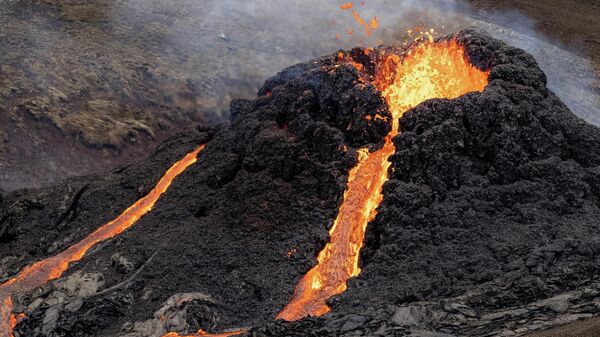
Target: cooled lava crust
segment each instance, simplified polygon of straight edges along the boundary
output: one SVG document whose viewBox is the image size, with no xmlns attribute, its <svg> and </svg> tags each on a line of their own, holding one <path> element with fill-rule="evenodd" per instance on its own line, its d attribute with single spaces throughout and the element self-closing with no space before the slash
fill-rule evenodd
<svg viewBox="0 0 600 337">
<path fill-rule="evenodd" d="M 231 122 L 215 128 L 197 126 L 165 142 L 147 159 L 107 174 L 73 179 L 51 189 L 17 191 L 0 197 L 0 283 L 9 279 L 27 265 L 60 252 L 110 220 L 150 190 L 165 170 L 173 163 L 200 144 L 207 144 L 195 164 L 176 179 L 151 212 L 126 232 L 93 248 L 60 278 L 32 292 L 15 297 L 15 311 L 26 315 L 15 328 L 15 337 L 96 336 L 158 337 L 167 332 L 219 331 L 250 326 L 249 336 L 401 336 L 414 333 L 421 337 L 434 330 L 452 335 L 485 335 L 511 331 L 519 334 L 564 323 L 575 318 L 600 315 L 600 258 L 600 130 L 573 115 L 546 86 L 546 77 L 529 54 L 508 46 L 481 31 L 469 29 L 455 35 L 473 66 L 489 71 L 489 83 L 483 92 L 471 93 L 452 100 L 436 99 L 425 102 L 403 115 L 389 178 L 376 219 L 369 224 L 360 263 L 363 272 L 349 283 L 349 290 L 329 301 L 333 313 L 296 322 L 273 321 L 276 314 L 288 303 L 300 278 L 316 263 L 316 256 L 329 239 L 328 231 L 337 213 L 351 168 L 357 163 L 358 148 L 379 148 L 390 129 L 388 105 L 369 78 L 383 47 L 365 55 L 360 48 L 347 53 L 364 66 L 362 72 L 338 59 L 338 54 L 288 68 L 266 82 L 254 101 L 238 100 L 231 105 Z"/>
</svg>

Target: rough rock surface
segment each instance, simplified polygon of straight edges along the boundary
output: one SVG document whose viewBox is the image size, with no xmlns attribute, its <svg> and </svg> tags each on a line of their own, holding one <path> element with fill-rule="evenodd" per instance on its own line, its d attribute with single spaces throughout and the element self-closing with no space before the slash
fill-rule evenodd
<svg viewBox="0 0 600 337">
<path fill-rule="evenodd" d="M 373 223 L 368 226 L 366 244 L 362 251 L 362 274 L 350 282 L 348 291 L 331 301 L 336 315 L 300 323 L 277 324 L 257 331 L 260 336 L 301 335 L 305 330 L 315 331 L 314 336 L 401 335 L 437 335 L 518 335 L 597 315 L 599 302 L 598 291 L 600 170 L 600 130 L 576 117 L 546 87 L 545 76 L 538 68 L 534 59 L 525 53 L 488 38 L 477 31 L 464 31 L 457 37 L 465 46 L 471 61 L 483 69 L 491 69 L 488 85 L 483 93 L 468 94 L 455 100 L 430 100 L 407 113 L 401 121 L 402 133 L 393 140 L 398 150 L 392 159 L 392 176 L 384 188 L 384 200 Z M 359 312 L 366 323 L 354 329 L 342 328 Z"/>
<path fill-rule="evenodd" d="M 52 189 L 8 193 L 0 210 L 0 276 L 4 281 L 25 265 L 65 248 L 119 213 L 148 190 L 170 164 L 202 142 L 207 144 L 197 163 L 179 177 L 153 210 L 129 231 L 96 247 L 59 279 L 15 300 L 17 310 L 28 315 L 16 328 L 16 337 L 93 336 L 150 337 L 161 331 L 219 330 L 253 326 L 250 336 L 389 336 L 518 335 L 597 315 L 600 308 L 600 281 L 597 276 L 600 248 L 600 130 L 575 117 L 546 86 L 545 77 L 532 57 L 473 29 L 456 35 L 475 66 L 490 70 L 490 83 L 484 92 L 469 94 L 454 100 L 428 100 L 406 114 L 401 121 L 402 133 L 394 139 L 397 149 L 377 217 L 369 226 L 361 258 L 362 274 L 350 282 L 348 291 L 331 300 L 332 314 L 290 323 L 271 321 L 290 298 L 297 281 L 315 262 L 315 256 L 325 243 L 358 148 L 379 146 L 390 126 L 371 116 L 390 114 L 378 92 L 350 65 L 337 65 L 333 56 L 289 68 L 268 81 L 255 101 L 235 101 L 231 107 L 232 122 L 215 128 L 199 127 L 166 142 L 150 158 L 104 176 L 80 178 Z"/>
<path fill-rule="evenodd" d="M 153 183 L 173 162 L 198 145 L 206 143 L 198 162 L 177 179 L 148 216 L 143 218 L 129 231 L 93 249 L 62 278 L 17 299 L 16 311 L 25 310 L 28 316 L 16 329 L 16 336 L 73 336 L 131 334 L 147 331 L 148 322 L 172 295 L 198 293 L 209 295 L 212 301 L 191 299 L 187 317 L 174 313 L 164 329 L 175 331 L 204 329 L 219 330 L 234 326 L 254 325 L 269 321 L 286 304 L 298 280 L 314 263 L 317 252 L 325 243 L 345 186 L 348 170 L 356 164 L 356 149 L 379 144 L 391 127 L 374 116 L 389 114 L 383 99 L 373 85 L 362 83 L 359 72 L 349 65 L 340 66 L 330 57 L 320 61 L 290 69 L 279 76 L 288 80 L 267 82 L 263 90 L 266 94 L 253 101 L 236 101 L 231 106 L 232 122 L 216 128 L 199 127 L 166 142 L 148 159 L 102 177 L 82 178 L 53 189 L 11 193 L 1 216 L 6 227 L 0 252 L 4 280 L 29 263 L 70 245 L 113 217 L 151 188 Z M 83 293 L 64 290 L 63 280 L 77 274 L 75 283 L 84 283 L 82 279 L 102 280 Z"/>
<path fill-rule="evenodd" d="M 318 53 L 304 43 L 291 44 L 281 37 L 290 31 L 271 32 L 258 18 L 246 14 L 243 9 L 225 12 L 215 10 L 221 1 L 175 0 L 168 4 L 160 1 L 104 0 L 95 1 L 71 0 L 8 0 L 0 2 L 1 41 L 0 52 L 0 188 L 13 190 L 23 188 L 55 185 L 67 177 L 104 171 L 120 166 L 134 158 L 145 158 L 151 150 L 167 138 L 198 122 L 215 124 L 226 120 L 227 109 L 232 98 L 252 98 L 264 80 L 284 67 L 322 55 L 327 50 L 335 50 L 335 45 Z"/>
<path fill-rule="evenodd" d="M 535 33 L 522 34 L 508 28 L 521 26 L 511 21 L 504 27 L 492 24 L 496 16 L 467 10 L 467 15 L 419 2 L 398 3 L 391 1 L 377 1 L 361 6 L 360 15 L 380 17 L 380 26 L 370 38 L 360 34 L 346 35 L 347 28 L 358 27 L 349 11 L 340 11 L 338 3 L 315 0 L 276 2 L 269 0 L 236 1 L 232 0 L 172 0 L 168 2 L 143 0 L 2 0 L 0 4 L 0 129 L 0 188 L 8 190 L 56 185 L 67 177 L 108 171 L 127 162 L 144 158 L 162 141 L 196 122 L 212 123 L 225 122 L 231 98 L 253 98 L 265 79 L 284 67 L 344 48 L 397 43 L 407 38 L 405 31 L 416 27 L 436 27 L 440 33 L 452 33 L 472 25 L 484 28 L 494 36 L 533 53 L 548 76 L 550 86 L 577 115 L 600 126 L 600 86 L 597 75 L 600 63 L 596 62 L 596 74 L 592 73 L 586 59 L 546 42 Z M 509 3 L 525 9 L 537 8 L 534 16 L 541 19 L 543 31 L 570 43 L 583 42 L 589 47 L 589 57 L 598 61 L 599 39 L 591 33 L 599 31 L 600 20 L 595 20 L 600 6 L 591 2 L 581 2 L 574 8 L 563 1 L 493 1 L 494 6 Z"/>
</svg>

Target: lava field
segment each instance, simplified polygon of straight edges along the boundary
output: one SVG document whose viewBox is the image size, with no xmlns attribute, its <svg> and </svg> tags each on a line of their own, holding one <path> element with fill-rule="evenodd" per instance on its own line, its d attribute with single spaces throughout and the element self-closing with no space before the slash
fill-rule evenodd
<svg viewBox="0 0 600 337">
<path fill-rule="evenodd" d="M 546 78 L 531 55 L 509 46 L 478 29 L 469 29 L 441 39 L 419 41 L 409 46 L 344 51 L 285 69 L 265 83 L 254 100 L 234 100 L 230 107 L 231 121 L 215 127 L 197 125 L 164 142 L 146 159 L 105 174 L 69 179 L 56 187 L 0 194 L 0 337 L 29 337 L 330 336 L 517 336 L 600 315 L 600 130 L 575 116 L 546 86 Z"/>
</svg>

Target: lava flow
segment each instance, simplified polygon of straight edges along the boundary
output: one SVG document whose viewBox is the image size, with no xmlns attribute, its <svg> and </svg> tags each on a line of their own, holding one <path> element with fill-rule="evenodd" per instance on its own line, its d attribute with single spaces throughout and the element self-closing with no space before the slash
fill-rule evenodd
<svg viewBox="0 0 600 337">
<path fill-rule="evenodd" d="M 68 248 L 58 255 L 45 259 L 26 267 L 15 277 L 0 285 L 0 300 L 1 304 L 0 311 L 0 337 L 13 337 L 13 330 L 19 319 L 22 318 L 22 314 L 12 314 L 13 306 L 12 298 L 14 294 L 28 293 L 52 280 L 60 277 L 68 268 L 71 263 L 80 260 L 92 246 L 96 244 L 116 236 L 128 229 L 133 225 L 143 216 L 150 211 L 161 196 L 169 187 L 175 178 L 197 161 L 197 156 L 204 148 L 203 144 L 195 150 L 189 153 L 182 159 L 174 164 L 163 176 L 152 190 L 145 196 L 134 203 L 116 218 L 102 226 L 81 241 Z"/>
<path fill-rule="evenodd" d="M 228 337 L 236 335 L 240 335 L 248 330 L 238 330 L 230 332 L 217 333 L 213 334 L 212 333 L 208 333 L 202 330 L 199 330 L 199 331 L 193 334 L 189 335 L 180 335 L 177 333 L 172 332 L 165 335 L 162 337 Z"/>
<path fill-rule="evenodd" d="M 386 138 L 383 148 L 371 153 L 364 149 L 360 151 L 360 161 L 349 173 L 348 184 L 338 214 L 330 231 L 330 241 L 318 255 L 318 264 L 309 271 L 300 281 L 296 288 L 292 299 L 276 318 L 291 321 L 298 320 L 307 316 L 319 316 L 331 311 L 326 302 L 329 298 L 347 290 L 347 279 L 359 275 L 359 252 L 362 246 L 367 224 L 375 217 L 377 208 L 383 198 L 382 189 L 384 184 L 388 179 L 389 159 L 396 149 L 391 139 L 399 133 L 399 120 L 405 112 L 426 100 L 434 98 L 455 98 L 470 92 L 483 90 L 487 84 L 488 73 L 473 67 L 465 56 L 463 48 L 455 40 L 437 42 L 425 41 L 415 46 L 404 56 L 392 55 L 379 66 L 376 82 L 388 104 L 393 117 L 392 129 Z"/>
</svg>

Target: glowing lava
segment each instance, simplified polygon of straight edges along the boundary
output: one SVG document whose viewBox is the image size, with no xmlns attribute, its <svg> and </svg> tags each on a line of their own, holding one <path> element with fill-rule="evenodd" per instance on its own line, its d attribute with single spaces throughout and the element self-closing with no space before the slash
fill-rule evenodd
<svg viewBox="0 0 600 337">
<path fill-rule="evenodd" d="M 162 337 L 228 337 L 241 334 L 247 331 L 248 330 L 235 330 L 237 331 L 218 333 L 214 334 L 208 333 L 202 330 L 200 330 L 194 334 L 188 335 L 181 335 L 172 332 L 165 335 Z"/>
<path fill-rule="evenodd" d="M 473 67 L 465 56 L 463 48 L 455 40 L 438 42 L 425 41 L 415 46 L 404 56 L 390 55 L 379 67 L 376 83 L 386 99 L 393 117 L 392 130 L 386 138 L 383 148 L 372 153 L 364 149 L 360 151 L 360 161 L 349 173 L 348 184 L 338 214 L 330 231 L 330 241 L 318 255 L 318 264 L 303 277 L 297 286 L 292 299 L 277 317 L 289 321 L 298 320 L 307 316 L 319 316 L 331 311 L 326 302 L 329 298 L 346 291 L 348 279 L 359 275 L 359 252 L 362 246 L 367 224 L 376 216 L 376 209 L 383 198 L 382 193 L 383 184 L 388 180 L 389 158 L 396 150 L 391 139 L 398 134 L 399 120 L 403 114 L 423 101 L 434 98 L 455 98 L 470 92 L 483 90 L 487 84 L 488 73 Z"/>
<path fill-rule="evenodd" d="M 330 231 L 330 241 L 318 255 L 318 264 L 302 277 L 290 302 L 276 317 L 287 320 L 296 320 L 309 316 L 321 316 L 330 310 L 326 303 L 328 299 L 347 290 L 347 280 L 360 274 L 359 253 L 362 246 L 367 225 L 376 216 L 376 210 L 383 198 L 382 191 L 384 183 L 388 180 L 389 158 L 396 150 L 391 139 L 398 134 L 399 121 L 403 114 L 423 101 L 434 98 L 455 98 L 470 92 L 483 90 L 487 84 L 488 73 L 475 68 L 468 61 L 461 46 L 454 40 L 438 42 L 425 41 L 415 46 L 405 55 L 390 55 L 379 64 L 375 83 L 386 99 L 393 117 L 392 130 L 386 137 L 382 148 L 372 153 L 365 149 L 359 150 L 359 163 L 349 172 L 348 183 L 338 214 Z M 29 292 L 42 285 L 61 276 L 67 269 L 70 263 L 80 260 L 93 245 L 118 235 L 128 229 L 150 210 L 176 177 L 197 161 L 197 154 L 204 149 L 203 144 L 171 167 L 148 195 L 140 199 L 115 219 L 104 225 L 84 239 L 57 255 L 26 267 L 15 277 L 0 286 L 0 337 L 13 337 L 13 329 L 25 315 L 13 313 L 13 295 Z M 201 330 L 186 337 L 226 337 L 240 334 L 246 331 L 241 330 L 211 335 Z M 175 333 L 169 333 L 163 337 L 180 337 Z"/>
<path fill-rule="evenodd" d="M 12 315 L 13 306 L 12 297 L 15 294 L 27 293 L 43 285 L 52 280 L 60 277 L 68 268 L 70 263 L 80 260 L 90 248 L 96 244 L 116 236 L 128 229 L 143 216 L 150 211 L 161 196 L 169 187 L 175 178 L 197 161 L 197 156 L 204 148 L 203 144 L 173 165 L 163 176 L 156 185 L 147 195 L 140 199 L 122 213 L 118 217 L 102 226 L 81 241 L 70 247 L 58 255 L 42 260 L 24 268 L 17 276 L 0 285 L 0 301 L 2 305 L 0 309 L 0 337 L 13 337 L 13 331 L 14 327 L 22 316 L 22 314 Z"/>
</svg>

